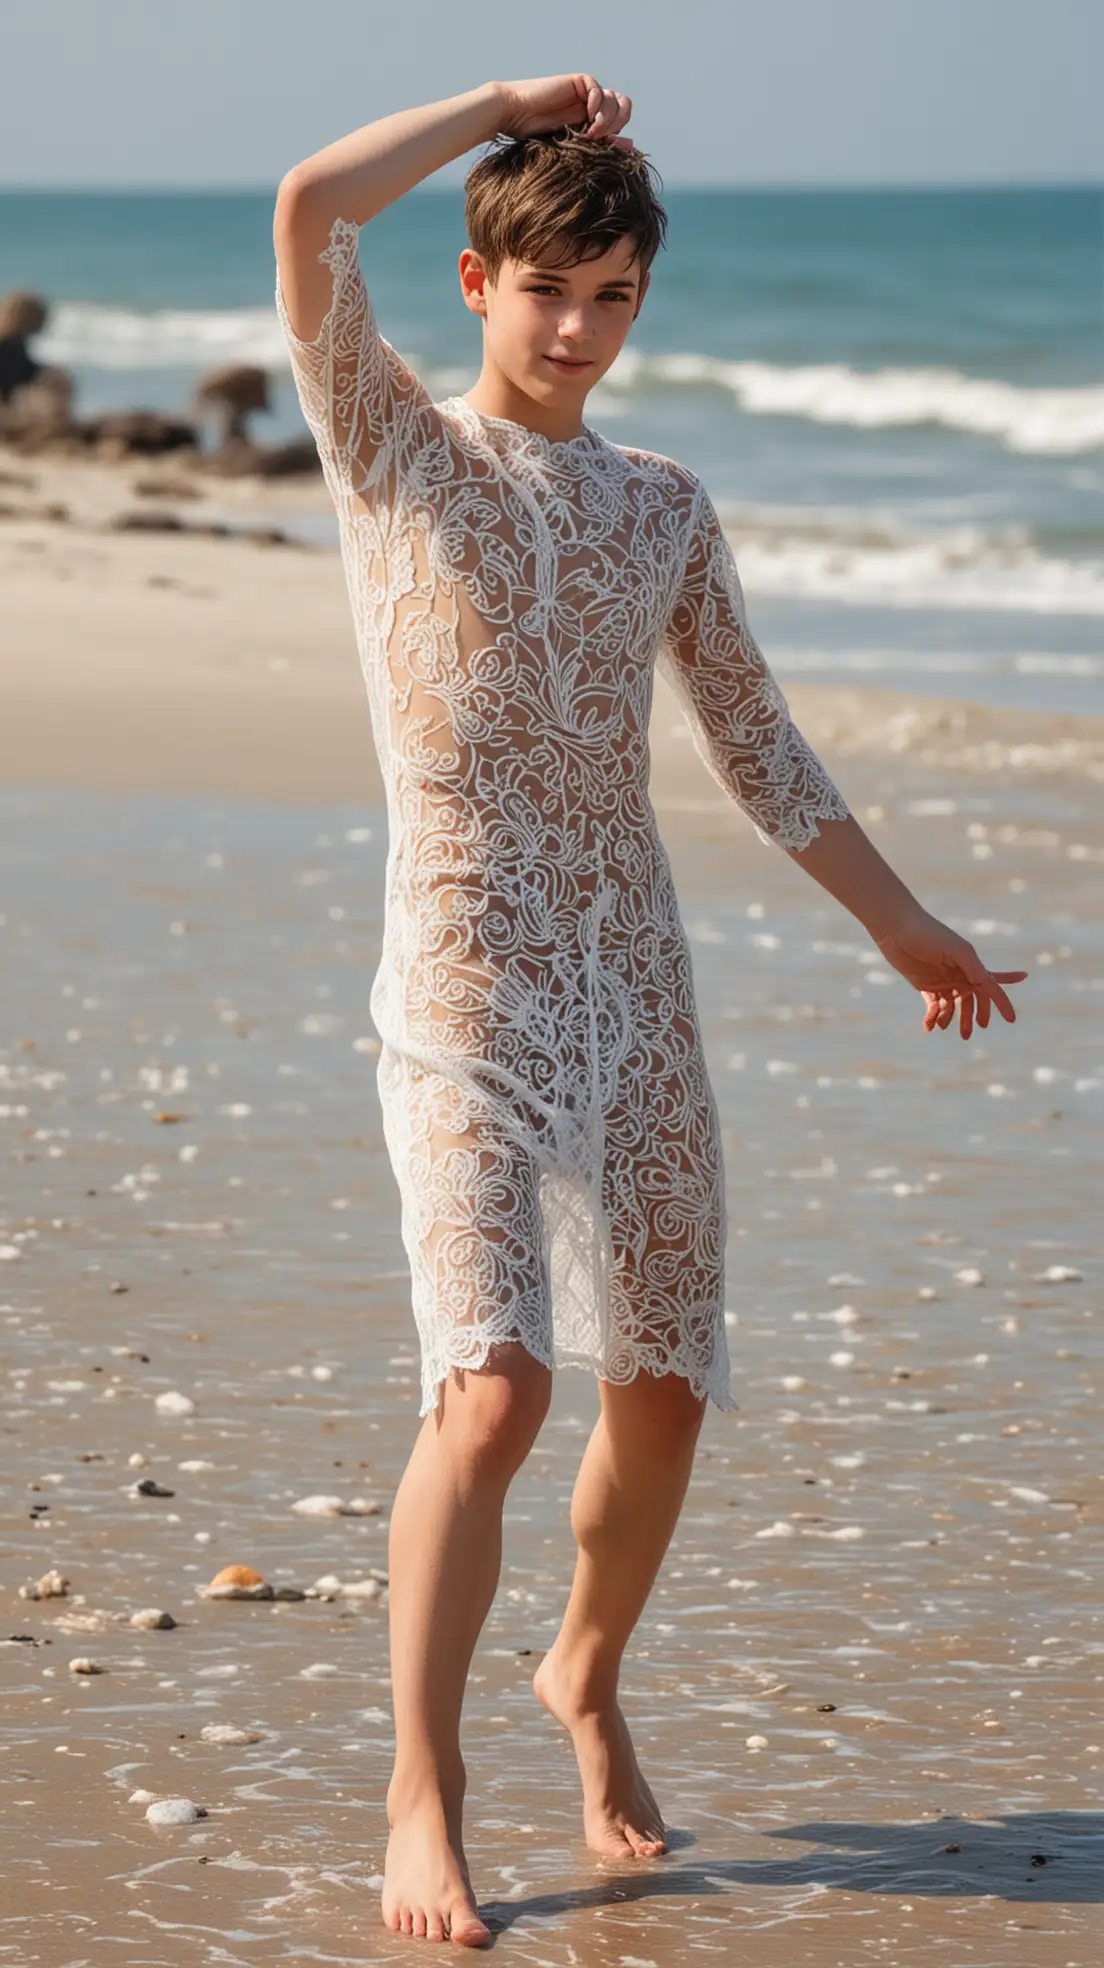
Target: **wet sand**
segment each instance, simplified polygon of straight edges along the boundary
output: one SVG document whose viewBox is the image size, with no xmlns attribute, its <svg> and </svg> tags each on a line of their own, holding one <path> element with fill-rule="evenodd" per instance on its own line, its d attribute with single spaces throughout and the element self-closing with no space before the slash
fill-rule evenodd
<svg viewBox="0 0 1104 1968">
<path fill-rule="evenodd" d="M 569 1489 L 598 1400 L 589 1376 L 561 1372 L 547 1425 L 509 1497 L 501 1589 L 480 1646 L 466 1711 L 467 1847 L 478 1897 L 504 1959 L 554 1968 L 679 1968 L 703 1959 L 776 1968 L 849 1968 L 861 1961 L 1095 1968 L 1102 1928 L 1099 1210 L 1104 1072 L 1104 818 L 1096 732 L 872 693 L 790 692 L 874 839 L 930 906 L 973 937 L 991 962 L 1029 968 L 1016 1027 L 923 1036 L 918 1003 L 841 911 L 721 799 L 658 696 L 655 792 L 688 927 L 728 1163 L 730 1340 L 738 1414 L 709 1413 L 685 1515 L 625 1664 L 624 1705 L 672 1835 L 669 1855 L 649 1864 L 602 1864 L 583 1846 L 573 1754 L 528 1684 L 557 1627 L 570 1575 Z M 0 752 L 0 881 L 6 1014 L 0 1076 L 5 1178 L 0 1250 L 8 1487 L 6 1692 L 0 1960 L 21 1968 L 392 1961 L 413 1951 L 378 1921 L 391 1745 L 384 1589 L 388 1511 L 417 1423 L 417 1366 L 395 1192 L 379 1131 L 368 993 L 378 949 L 385 828 L 335 556 L 227 543 L 88 535 L 68 579 L 50 571 L 67 529 L 23 519 L 0 532 L 18 630 L 4 668 L 23 721 Z M 197 1590 L 227 1564 L 252 1565 L 275 1589 L 361 1581 L 366 1591 L 294 1600 L 204 1600 Z M 150 1825 L 142 1796 L 190 1799 L 208 1815 L 181 1827 Z M 378 1513 L 314 1517 L 293 1506 L 319 1494 L 379 1505 Z M 57 1567 L 68 1596 L 25 1601 L 17 1588 Z M 197 636 L 199 557 L 217 592 Z M 132 1628 L 140 1608 L 168 1610 L 172 1630 Z M 205 1741 L 212 1724 L 242 1729 L 257 1741 Z"/>
</svg>

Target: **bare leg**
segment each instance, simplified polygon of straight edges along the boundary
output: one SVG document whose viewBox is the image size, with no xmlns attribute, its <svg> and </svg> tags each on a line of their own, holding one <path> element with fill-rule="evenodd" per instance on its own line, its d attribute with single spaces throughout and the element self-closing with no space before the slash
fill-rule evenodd
<svg viewBox="0 0 1104 1968">
<path fill-rule="evenodd" d="M 383 1922 L 397 1933 L 479 1946 L 491 1933 L 478 1915 L 462 1844 L 462 1814 L 466 1779 L 459 1738 L 463 1696 L 475 1644 L 494 1597 L 500 1571 L 502 1507 L 511 1480 L 532 1445 L 547 1410 L 553 1376 L 517 1343 L 495 1348 L 485 1369 L 454 1374 L 444 1385 L 438 1411 L 426 1415 L 395 1499 L 389 1534 L 390 1643 L 397 1758 L 386 1798 L 390 1828 L 382 1903 Z"/>
<path fill-rule="evenodd" d="M 655 1377 L 642 1370 L 633 1382 L 621 1387 L 599 1381 L 603 1410 L 586 1449 L 573 1494 L 571 1520 L 579 1548 L 573 1586 L 559 1634 L 534 1676 L 534 1689 L 544 1706 L 571 1732 L 583 1785 L 585 1834 L 590 1847 L 606 1856 L 653 1857 L 666 1850 L 665 1828 L 658 1806 L 640 1771 L 617 1693 L 622 1653 L 644 1607 L 677 1522 L 688 1484 L 705 1405 L 678 1375 Z"/>
</svg>

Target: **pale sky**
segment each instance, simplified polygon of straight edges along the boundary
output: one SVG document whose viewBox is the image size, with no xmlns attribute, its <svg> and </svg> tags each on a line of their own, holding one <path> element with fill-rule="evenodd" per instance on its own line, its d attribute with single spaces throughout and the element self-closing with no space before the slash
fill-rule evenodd
<svg viewBox="0 0 1104 1968">
<path fill-rule="evenodd" d="M 457 93 L 487 80 L 584 70 L 634 97 L 632 132 L 669 184 L 808 185 L 972 184 L 1103 181 L 1104 0 L 758 0 L 421 0 L 57 0 L 5 0 L 0 15 L 0 56 L 5 82 L 0 131 L 0 188 L 220 186 L 271 190 L 299 157 L 391 110 Z M 462 177 L 458 163 L 440 181 Z"/>
</svg>

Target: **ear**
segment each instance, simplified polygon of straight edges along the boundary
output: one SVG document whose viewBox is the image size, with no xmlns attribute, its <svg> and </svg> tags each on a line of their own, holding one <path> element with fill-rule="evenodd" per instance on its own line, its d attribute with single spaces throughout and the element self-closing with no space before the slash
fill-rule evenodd
<svg viewBox="0 0 1104 1968">
<path fill-rule="evenodd" d="M 464 301 L 469 310 L 485 318 L 487 311 L 486 288 L 491 283 L 478 253 L 466 247 L 459 256 L 458 270 Z"/>
<path fill-rule="evenodd" d="M 646 293 L 650 283 L 650 269 L 644 276 L 641 282 L 638 293 L 636 305 L 634 311 L 633 320 L 635 321 L 639 314 Z"/>
</svg>

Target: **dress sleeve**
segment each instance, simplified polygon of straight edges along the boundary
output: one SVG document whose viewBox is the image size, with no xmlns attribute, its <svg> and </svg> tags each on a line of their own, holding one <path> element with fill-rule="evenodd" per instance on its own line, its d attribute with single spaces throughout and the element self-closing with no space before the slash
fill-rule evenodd
<svg viewBox="0 0 1104 1968">
<path fill-rule="evenodd" d="M 800 850 L 819 833 L 819 820 L 850 817 L 850 808 L 792 720 L 785 697 L 749 630 L 736 562 L 710 498 L 699 481 L 695 493 L 686 564 L 664 633 L 657 662 L 687 714 L 695 746 L 715 780 L 752 820 L 762 842 Z"/>
<path fill-rule="evenodd" d="M 327 247 L 317 257 L 331 268 L 332 292 L 329 308 L 315 338 L 302 340 L 291 327 L 279 274 L 276 279 L 276 312 L 290 351 L 292 372 L 303 413 L 316 442 L 327 481 L 333 494 L 352 491 L 370 502 L 374 492 L 395 478 L 418 439 L 419 418 L 431 401 L 428 392 L 388 342 L 380 336 L 358 257 L 359 225 L 339 216 L 333 220 Z"/>
</svg>

